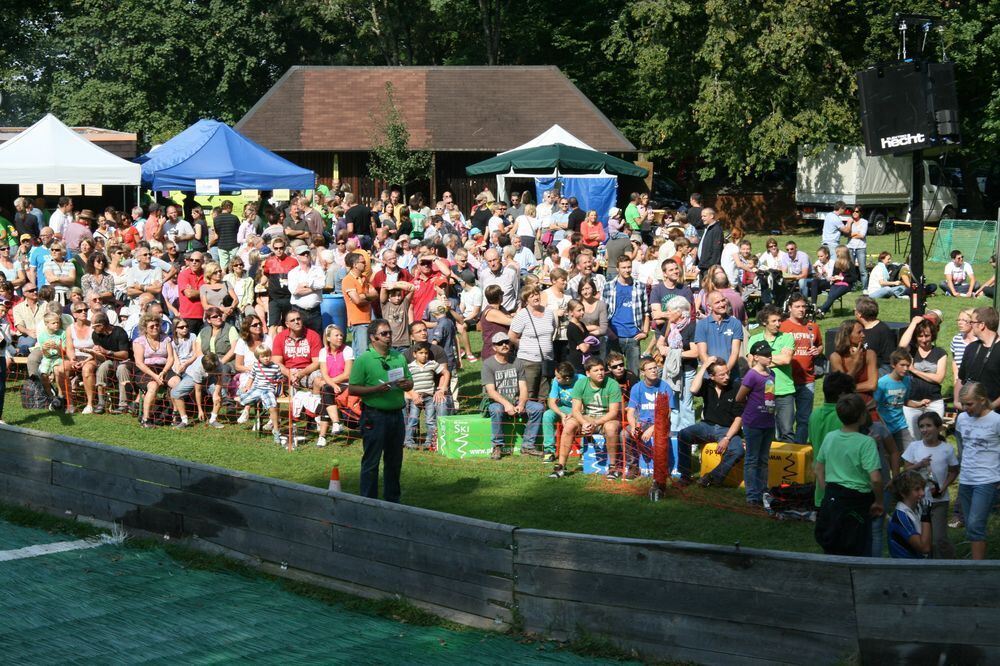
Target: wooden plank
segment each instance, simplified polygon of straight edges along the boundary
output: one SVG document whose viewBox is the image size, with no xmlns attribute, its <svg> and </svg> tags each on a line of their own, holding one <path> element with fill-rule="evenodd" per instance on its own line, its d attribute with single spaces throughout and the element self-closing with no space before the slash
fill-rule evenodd
<svg viewBox="0 0 1000 666">
<path fill-rule="evenodd" d="M 0 499 L 5 502 L 36 508 L 63 515 L 68 511 L 74 514 L 85 515 L 111 522 L 122 522 L 123 517 L 130 512 L 138 510 L 136 505 L 70 488 L 66 488 L 0 473 Z"/>
<path fill-rule="evenodd" d="M 337 524 L 435 546 L 446 543 L 453 549 L 478 554 L 484 547 L 511 550 L 513 542 L 513 526 L 490 522 L 375 500 L 342 494 L 334 494 L 336 499 L 335 520 Z"/>
<path fill-rule="evenodd" d="M 849 596 L 827 595 L 810 599 L 799 599 L 785 595 L 759 591 L 749 594 L 744 590 L 726 584 L 726 580 L 704 578 L 683 582 L 667 581 L 612 574 L 600 574 L 526 565 L 516 565 L 516 595 L 525 594 L 559 600 L 568 600 L 655 612 L 670 613 L 748 624 L 784 627 L 794 626 L 805 631 L 856 638 L 857 632 L 854 610 Z"/>
<path fill-rule="evenodd" d="M 972 665 L 1000 663 L 1000 648 L 990 645 L 960 645 L 944 643 L 938 644 L 907 642 L 890 639 L 864 639 L 860 641 L 862 664 L 965 664 Z"/>
<path fill-rule="evenodd" d="M 334 550 L 339 553 L 418 571 L 422 571 L 491 588 L 508 589 L 512 587 L 513 569 L 511 552 L 485 547 L 477 553 L 467 553 L 449 549 L 445 543 L 434 546 L 347 527 L 335 525 L 333 533 Z"/>
<path fill-rule="evenodd" d="M 105 471 L 70 465 L 57 461 L 52 461 L 52 484 L 58 486 L 90 492 L 94 494 L 146 506 L 162 503 L 166 491 L 173 489 L 128 477 L 112 474 Z"/>
<path fill-rule="evenodd" d="M 51 475 L 51 461 L 43 457 L 37 457 L 30 453 L 22 451 L 0 451 L 0 472 L 13 476 L 44 482 L 49 482 Z"/>
<path fill-rule="evenodd" d="M 640 610 L 546 599 L 517 593 L 517 606 L 526 631 L 535 632 L 561 631 L 572 634 L 583 631 L 612 637 L 626 645 L 635 640 L 654 646 L 662 646 L 661 653 L 654 658 L 668 658 L 676 648 L 704 654 L 694 661 L 706 663 L 727 662 L 734 658 L 753 659 L 785 664 L 832 664 L 850 657 L 857 652 L 857 639 L 759 625 L 750 625 L 675 613 L 656 613 Z"/>
<path fill-rule="evenodd" d="M 194 465 L 181 466 L 181 489 L 187 492 L 228 500 L 239 503 L 268 508 L 288 514 L 316 520 L 332 521 L 335 503 L 324 489 L 288 483 L 230 470 L 220 470 Z"/>
<path fill-rule="evenodd" d="M 792 558 L 771 556 L 771 551 L 745 550 L 690 544 L 575 535 L 535 530 L 518 529 L 515 533 L 515 568 L 522 564 L 601 574 L 618 574 L 626 570 L 633 577 L 683 583 L 693 581 L 717 581 L 717 586 L 753 592 L 768 592 L 790 597 L 810 599 L 827 597 L 850 598 L 852 587 L 849 571 L 849 558 L 842 562 L 833 558 L 800 556 Z"/>
<path fill-rule="evenodd" d="M 208 521 L 191 519 L 185 521 L 185 529 L 206 541 L 274 563 L 286 563 L 291 567 L 337 580 L 359 585 L 388 594 L 394 594 L 490 619 L 499 618 L 504 622 L 512 622 L 510 607 L 513 603 L 512 589 L 489 589 L 424 572 L 415 571 L 317 548 L 299 545 L 239 528 L 212 524 Z"/>
<path fill-rule="evenodd" d="M 931 606 L 957 606 L 973 608 L 1000 608 L 1000 563 L 985 561 L 926 561 L 912 562 L 899 561 L 890 563 L 852 566 L 855 603 L 871 605 L 889 604 Z"/>
<path fill-rule="evenodd" d="M 144 453 L 71 438 L 17 428 L 12 428 L 13 432 L 5 432 L 0 441 L 0 450 L 30 451 L 33 455 L 78 465 L 84 467 L 179 488 L 180 480 L 179 462 Z"/>
<path fill-rule="evenodd" d="M 946 644 L 1000 647 L 1000 634 L 997 630 L 997 623 L 1000 617 L 995 608 L 974 608 L 956 605 L 904 605 L 884 603 L 875 605 L 861 604 L 857 606 L 858 634 L 861 639 L 897 640 L 905 636 L 911 643 Z"/>
</svg>

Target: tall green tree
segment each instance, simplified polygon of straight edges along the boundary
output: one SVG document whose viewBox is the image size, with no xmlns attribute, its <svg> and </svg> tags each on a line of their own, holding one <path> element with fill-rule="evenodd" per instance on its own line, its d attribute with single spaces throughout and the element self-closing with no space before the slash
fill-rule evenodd
<svg viewBox="0 0 1000 666">
<path fill-rule="evenodd" d="M 412 150 L 409 145 L 409 131 L 405 120 L 396 105 L 394 87 L 390 81 L 385 83 L 385 98 L 378 114 L 372 114 L 371 148 L 368 169 L 373 178 L 403 187 L 405 193 L 407 184 L 430 177 L 431 153 L 421 150 Z"/>
</svg>

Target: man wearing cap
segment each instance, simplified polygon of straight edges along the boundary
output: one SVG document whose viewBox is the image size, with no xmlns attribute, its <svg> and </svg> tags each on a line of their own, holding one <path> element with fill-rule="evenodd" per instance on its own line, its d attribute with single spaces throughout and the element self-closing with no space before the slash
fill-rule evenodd
<svg viewBox="0 0 1000 666">
<path fill-rule="evenodd" d="M 65 226 L 62 232 L 63 241 L 67 248 L 71 252 L 79 252 L 81 242 L 85 239 L 93 240 L 93 236 L 89 225 L 97 220 L 92 211 L 84 209 L 77 216 L 75 221 Z M 53 227 L 53 233 L 57 233 Z"/>
<path fill-rule="evenodd" d="M 113 369 L 118 382 L 119 396 L 117 408 L 111 408 L 111 413 L 118 414 L 127 412 L 128 385 L 131 377 L 130 358 L 131 344 L 128 335 L 122 327 L 112 325 L 106 313 L 100 312 L 92 316 L 92 338 L 95 345 L 90 349 L 97 364 L 96 382 L 98 394 L 98 403 L 94 413 L 103 413 L 106 409 L 106 396 L 109 375 Z"/>
<path fill-rule="evenodd" d="M 525 206 L 521 204 L 521 198 L 519 192 L 511 192 L 509 196 L 510 200 L 508 211 L 510 219 L 515 220 L 520 216 L 525 214 Z M 536 209 L 536 215 L 537 213 L 537 207 Z"/>
<path fill-rule="evenodd" d="M 57 236 L 61 236 L 68 225 L 72 223 L 73 219 L 72 210 L 73 212 L 73 200 L 69 197 L 63 196 L 58 199 L 57 207 L 50 217 L 48 225 Z"/>
<path fill-rule="evenodd" d="M 527 422 L 521 444 L 530 442 L 532 446 L 536 442 L 545 408 L 541 403 L 528 401 L 528 389 L 526 375 L 520 363 L 512 359 L 512 343 L 507 333 L 497 332 L 490 338 L 495 354 L 483 361 L 481 372 L 481 382 L 490 401 L 488 408 L 491 422 L 491 459 L 500 460 L 504 441 L 504 424 L 512 424 L 522 415 L 527 415 Z"/>
<path fill-rule="evenodd" d="M 303 244 L 296 247 L 294 252 L 298 265 L 288 273 L 288 288 L 291 295 L 290 300 L 292 307 L 302 315 L 305 327 L 322 336 L 322 326 L 321 303 L 325 281 L 325 274 L 320 266 L 313 264 L 309 247 Z"/>
<path fill-rule="evenodd" d="M 377 318 L 370 325 L 370 344 L 368 350 L 356 358 L 351 369 L 348 390 L 350 394 L 362 398 L 362 412 L 359 424 L 363 440 L 363 455 L 361 464 L 360 495 L 378 499 L 380 462 L 384 459 L 384 500 L 399 503 L 401 494 L 400 483 L 405 425 L 403 410 L 405 405 L 405 392 L 412 389 L 413 382 L 405 357 L 390 347 L 392 333 L 388 322 Z"/>
</svg>

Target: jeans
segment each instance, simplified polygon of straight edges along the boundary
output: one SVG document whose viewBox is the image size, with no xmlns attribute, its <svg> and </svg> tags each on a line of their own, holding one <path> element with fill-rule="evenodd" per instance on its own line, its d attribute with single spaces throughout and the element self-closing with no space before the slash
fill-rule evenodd
<svg viewBox="0 0 1000 666">
<path fill-rule="evenodd" d="M 641 341 L 630 338 L 618 338 L 612 343 L 613 347 L 619 351 L 624 356 L 626 368 L 639 375 L 639 367 L 640 351 L 642 343 L 647 341 L 645 339 Z"/>
<path fill-rule="evenodd" d="M 818 302 L 819 294 L 822 292 L 830 289 L 831 285 L 828 280 L 821 278 L 811 278 L 808 283 L 809 289 L 809 294 L 806 295 L 815 303 Z"/>
<path fill-rule="evenodd" d="M 800 444 L 805 444 L 808 437 L 808 422 L 812 412 L 814 404 L 815 386 L 815 382 L 811 382 L 803 384 L 797 384 L 794 395 L 795 405 L 795 422 L 796 426 L 794 438 L 794 442 Z"/>
<path fill-rule="evenodd" d="M 414 432 L 418 429 L 421 409 L 425 415 L 425 446 L 430 449 L 436 442 L 436 436 L 437 420 L 440 409 L 445 407 L 446 403 L 438 404 L 434 402 L 433 393 L 421 396 L 418 401 L 407 401 L 408 416 L 405 428 L 404 445 L 409 448 L 414 448 Z"/>
<path fill-rule="evenodd" d="M 896 285 L 898 286 L 885 287 L 881 287 L 868 294 L 871 298 L 876 299 L 895 297 L 904 297 L 906 294 L 906 287 L 902 285 Z"/>
<path fill-rule="evenodd" d="M 16 344 L 18 355 L 27 355 L 32 347 L 37 344 L 37 339 L 25 335 L 21 335 L 17 340 L 17 344 Z"/>
<path fill-rule="evenodd" d="M 777 436 L 777 440 L 783 442 L 794 442 L 794 436 L 795 412 L 796 397 L 794 393 L 779 396 L 775 396 L 775 417 Z"/>
<path fill-rule="evenodd" d="M 810 286 L 811 278 L 802 278 L 798 280 L 799 293 L 804 296 L 809 297 L 810 293 Z"/>
<path fill-rule="evenodd" d="M 981 542 L 986 540 L 987 520 L 993 505 L 997 490 L 996 483 L 973 485 L 959 483 L 959 497 L 965 521 L 966 535 L 970 542 Z"/>
<path fill-rule="evenodd" d="M 531 450 L 535 448 L 539 431 L 542 425 L 545 407 L 538 402 L 528 401 L 526 405 L 526 417 L 527 421 L 522 440 L 522 450 Z M 491 442 L 493 446 L 504 446 L 504 440 L 503 423 L 508 422 L 513 422 L 522 417 L 520 415 L 512 417 L 506 414 L 502 405 L 491 401 L 489 408 L 491 423 Z"/>
<path fill-rule="evenodd" d="M 360 476 L 360 496 L 377 499 L 379 492 L 379 464 L 384 458 L 384 489 L 383 496 L 386 501 L 399 503 L 401 494 L 400 479 L 403 456 L 403 443 L 405 432 L 403 410 L 385 411 L 363 406 L 359 425 L 363 440 L 363 451 Z"/>
<path fill-rule="evenodd" d="M 368 334 L 369 324 L 358 324 L 349 326 L 352 338 L 352 349 L 356 359 L 368 349 Z"/>
<path fill-rule="evenodd" d="M 630 427 L 627 432 L 623 432 L 623 437 L 626 466 L 629 468 L 638 470 L 641 456 L 645 456 L 651 459 L 653 456 L 654 442 L 652 437 L 644 440 L 637 438 L 632 434 Z M 639 431 L 643 432 L 653 425 L 651 422 L 639 422 Z"/>
<path fill-rule="evenodd" d="M 717 442 L 727 434 L 729 428 L 702 421 L 683 429 L 678 434 L 678 456 L 677 467 L 682 478 L 689 478 L 691 471 L 691 446 L 701 444 Z M 707 475 L 716 482 L 722 482 L 729 472 L 744 456 L 743 443 L 738 433 L 730 440 L 728 448 L 723 454 L 720 464 Z"/>
<path fill-rule="evenodd" d="M 550 409 L 546 409 L 543 415 L 542 422 L 543 444 L 543 449 L 545 453 L 551 453 L 555 454 L 557 452 L 556 443 L 556 432 L 558 423 L 561 422 L 561 414 L 569 414 L 572 410 L 568 407 L 560 406 L 560 414 Z"/>
<path fill-rule="evenodd" d="M 861 285 L 867 285 L 868 279 L 868 273 L 866 263 L 867 247 L 863 247 L 861 248 L 848 248 L 849 255 L 858 267 L 861 278 Z"/>
<path fill-rule="evenodd" d="M 768 476 L 769 453 L 774 434 L 774 428 L 756 428 L 744 426 L 743 430 L 746 441 L 746 454 L 744 462 L 744 478 L 746 493 L 747 502 L 760 502 L 764 492 L 767 488 Z"/>
<path fill-rule="evenodd" d="M 954 291 L 963 297 L 969 290 L 969 285 L 966 281 L 962 283 L 953 283 Z M 939 283 L 944 295 L 947 296 L 952 296 L 951 292 L 946 281 Z M 978 287 L 978 283 L 973 281 L 973 291 Z"/>
<path fill-rule="evenodd" d="M 842 284 L 834 284 L 830 286 L 827 299 L 819 309 L 824 313 L 829 312 L 836 300 L 851 291 L 850 285 Z"/>
<path fill-rule="evenodd" d="M 672 430 L 676 432 L 695 424 L 695 415 L 693 401 L 693 395 L 691 391 L 691 385 L 696 374 L 696 370 L 692 369 L 690 370 L 684 370 L 682 376 L 680 377 L 681 387 L 680 393 L 674 392 L 678 397 L 678 409 L 671 410 L 671 418 Z"/>
</svg>

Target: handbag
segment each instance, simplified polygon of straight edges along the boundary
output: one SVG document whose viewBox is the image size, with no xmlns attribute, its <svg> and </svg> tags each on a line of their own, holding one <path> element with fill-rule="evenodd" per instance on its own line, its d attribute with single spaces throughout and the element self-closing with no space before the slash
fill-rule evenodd
<svg viewBox="0 0 1000 666">
<path fill-rule="evenodd" d="M 829 358 L 822 352 L 816 356 L 813 361 L 814 367 L 814 377 L 818 379 L 827 375 L 830 371 Z M 814 329 L 811 323 L 808 327 L 809 333 L 812 334 Z"/>
<path fill-rule="evenodd" d="M 546 246 L 550 245 L 554 238 L 554 232 L 550 231 L 544 231 L 541 237 L 541 243 Z"/>
</svg>

